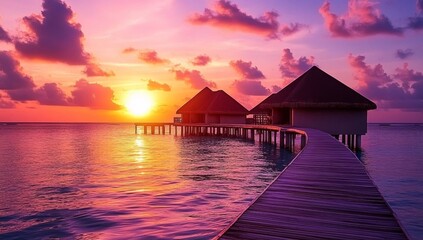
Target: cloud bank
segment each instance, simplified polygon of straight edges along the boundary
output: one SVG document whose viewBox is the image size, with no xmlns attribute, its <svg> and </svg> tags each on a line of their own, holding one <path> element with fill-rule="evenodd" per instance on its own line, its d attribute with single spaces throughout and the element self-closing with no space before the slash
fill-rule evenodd
<svg viewBox="0 0 423 240">
<path fill-rule="evenodd" d="M 395 56 L 401 59 L 406 59 L 413 55 L 415 53 L 410 49 L 399 49 L 395 52 Z"/>
<path fill-rule="evenodd" d="M 209 56 L 205 55 L 198 55 L 200 56 L 196 56 L 191 62 L 192 65 L 197 66 L 205 66 L 211 62 L 211 58 Z"/>
<path fill-rule="evenodd" d="M 203 13 L 197 13 L 190 17 L 189 20 L 192 24 L 201 25 L 208 25 L 233 31 L 239 31 L 261 35 L 271 39 L 278 39 L 282 35 L 291 35 L 301 30 L 305 26 L 301 24 L 295 23 L 283 26 L 280 30 L 280 24 L 277 19 L 279 15 L 276 11 L 271 11 L 265 12 L 261 17 L 254 17 L 242 11 L 237 5 L 225 0 L 217 0 L 212 9 L 206 8 Z"/>
<path fill-rule="evenodd" d="M 238 92 L 245 95 L 258 96 L 263 96 L 268 95 L 272 92 L 268 88 L 264 87 L 259 79 L 265 79 L 264 75 L 256 66 L 252 66 L 252 61 L 248 62 L 241 60 L 237 60 L 235 61 L 231 61 L 229 64 L 238 74 L 244 80 L 235 80 L 232 85 L 235 89 Z"/>
<path fill-rule="evenodd" d="M 173 67 L 170 71 L 175 74 L 175 78 L 176 80 L 183 81 L 191 86 L 191 88 L 197 89 L 201 89 L 205 87 L 217 88 L 217 84 L 216 83 L 211 81 L 207 81 L 201 74 L 198 70 L 190 70 L 182 68 L 177 69 L 179 68 Z"/>
<path fill-rule="evenodd" d="M 235 60 L 237 61 L 232 61 L 229 63 L 232 68 L 241 76 L 244 78 L 249 79 L 264 79 L 265 77 L 261 71 L 255 66 L 253 68 L 252 63 L 252 61 L 248 62 L 241 60 Z"/>
<path fill-rule="evenodd" d="M 403 29 L 398 27 L 394 27 L 389 19 L 377 9 L 376 4 L 369 1 L 349 0 L 348 7 L 348 12 L 342 16 L 338 16 L 330 11 L 330 5 L 329 1 L 325 1 L 319 10 L 319 12 L 323 18 L 327 28 L 333 37 L 341 37 L 345 38 L 362 37 L 370 36 L 378 34 L 382 34 L 400 36 L 403 34 Z"/>
<path fill-rule="evenodd" d="M 8 96 L 10 100 L 5 99 L 2 95 L 0 99 L 1 109 L 6 107 L 10 108 L 15 106 L 15 102 L 37 101 L 41 105 L 77 106 L 89 107 L 93 109 L 119 110 L 121 107 L 113 102 L 114 96 L 113 90 L 109 87 L 105 87 L 99 84 L 93 84 L 89 83 L 85 80 L 80 80 L 76 82 L 71 97 L 67 96 L 57 83 L 46 83 L 39 87 L 37 87 L 32 78 L 24 73 L 23 69 L 20 64 L 11 53 L 4 51 L 0 51 L 0 90 L 3 90 Z"/>
<path fill-rule="evenodd" d="M 93 77 L 102 76 L 106 77 L 115 76 L 114 72 L 113 71 L 109 71 L 107 72 L 103 70 L 97 65 L 93 63 L 88 63 L 83 71 L 83 73 L 85 73 L 87 77 Z"/>
<path fill-rule="evenodd" d="M 83 65 L 88 63 L 91 58 L 89 54 L 84 51 L 83 43 L 84 35 L 81 29 L 81 25 L 73 21 L 74 14 L 70 7 L 60 0 L 44 0 L 42 5 L 43 10 L 41 15 L 32 15 L 23 18 L 23 22 L 30 32 L 28 34 L 33 38 L 18 39 L 15 43 L 16 50 L 23 56 L 30 58 L 41 59 L 66 63 L 72 65 Z"/>
<path fill-rule="evenodd" d="M 348 62 L 354 71 L 354 75 L 359 84 L 358 91 L 375 101 L 377 100 L 379 107 L 404 109 L 410 111 L 420 111 L 423 107 L 423 74 L 410 69 L 406 63 L 400 68 L 396 68 L 394 74 L 390 75 L 386 73 L 381 64 L 377 64 L 373 67 L 365 63 L 365 56 L 354 56 L 350 54 L 348 58 Z"/>
<path fill-rule="evenodd" d="M 141 61 L 150 64 L 158 65 L 170 63 L 170 62 L 168 59 L 160 58 L 157 53 L 156 51 L 149 50 L 147 51 L 140 51 L 138 57 Z"/>
<path fill-rule="evenodd" d="M 2 27 L 1 25 L 0 27 L 0 41 L 9 42 L 13 41 L 12 40 L 9 35 Z"/>
<path fill-rule="evenodd" d="M 152 80 L 149 80 L 147 86 L 148 90 L 152 91 L 157 90 L 167 91 L 171 91 L 171 89 L 169 85 L 165 83 L 163 84 L 160 83 Z"/>
<path fill-rule="evenodd" d="M 298 59 L 299 60 L 295 59 L 290 49 L 287 49 L 289 48 L 283 50 L 281 60 L 279 67 L 282 77 L 286 82 L 294 79 L 298 77 L 313 66 L 314 64 L 314 58 L 313 56 L 307 57 L 303 56 Z"/>
</svg>

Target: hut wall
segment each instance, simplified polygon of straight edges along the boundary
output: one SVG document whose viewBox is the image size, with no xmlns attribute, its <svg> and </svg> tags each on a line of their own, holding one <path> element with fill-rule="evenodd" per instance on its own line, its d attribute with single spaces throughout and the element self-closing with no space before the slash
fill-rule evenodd
<svg viewBox="0 0 423 240">
<path fill-rule="evenodd" d="M 292 114 L 292 126 L 302 127 L 313 128 L 321 130 L 333 135 L 344 134 L 355 134 L 364 135 L 367 131 L 367 110 L 333 110 L 301 109 L 293 109 Z"/>
<path fill-rule="evenodd" d="M 223 124 L 245 124 L 246 122 L 246 115 L 220 115 L 220 123 Z"/>
<path fill-rule="evenodd" d="M 220 119 L 219 115 L 215 114 L 207 114 L 206 117 L 206 123 L 216 123 L 216 124 L 220 123 Z"/>
<path fill-rule="evenodd" d="M 182 114 L 182 122 L 185 123 L 205 123 L 205 114 Z"/>
<path fill-rule="evenodd" d="M 291 109 L 287 108 L 273 108 L 272 111 L 272 124 L 290 124 L 291 122 Z"/>
</svg>

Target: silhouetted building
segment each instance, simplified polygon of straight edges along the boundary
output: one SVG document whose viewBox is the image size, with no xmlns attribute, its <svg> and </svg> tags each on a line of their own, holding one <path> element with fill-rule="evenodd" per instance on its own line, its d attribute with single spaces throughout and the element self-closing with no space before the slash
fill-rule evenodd
<svg viewBox="0 0 423 240">
<path fill-rule="evenodd" d="M 223 90 L 213 91 L 207 87 L 206 87 L 198 93 L 175 112 L 182 115 L 182 123 L 205 123 L 228 124 L 246 124 L 246 115 L 248 114 L 248 110 L 225 92 Z"/>
</svg>

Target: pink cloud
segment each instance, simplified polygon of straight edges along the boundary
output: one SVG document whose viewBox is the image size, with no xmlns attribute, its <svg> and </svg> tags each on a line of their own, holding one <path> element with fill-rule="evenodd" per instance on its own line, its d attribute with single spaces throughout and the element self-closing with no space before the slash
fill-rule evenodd
<svg viewBox="0 0 423 240">
<path fill-rule="evenodd" d="M 277 19 L 279 15 L 278 13 L 273 11 L 265 12 L 262 16 L 255 18 L 241 11 L 237 5 L 225 0 L 219 0 L 215 2 L 213 9 L 206 8 L 202 14 L 197 13 L 188 19 L 193 24 L 207 24 L 216 27 L 222 28 L 233 31 L 233 30 L 263 35 L 271 39 L 278 39 L 282 33 L 279 28 L 280 25 Z M 285 30 L 285 33 L 293 34 L 301 28 L 295 28 L 295 24 L 294 27 L 286 26 L 286 28 L 290 28 L 290 31 Z"/>
<path fill-rule="evenodd" d="M 79 106 L 88 107 L 94 109 L 113 110 L 117 110 L 121 109 L 121 106 L 113 102 L 114 98 L 114 93 L 112 89 L 101 85 L 96 83 L 90 83 L 82 78 L 81 80 L 77 81 L 74 86 L 75 90 L 71 91 L 72 98 L 70 101 L 72 105 Z"/>
<path fill-rule="evenodd" d="M 381 64 L 377 64 L 372 67 L 364 62 L 365 58 L 364 56 L 357 56 L 349 55 L 348 60 L 350 65 L 354 71 L 354 76 L 359 82 L 359 86 L 358 91 L 377 102 L 380 107 L 391 108 L 397 108 L 409 111 L 420 111 L 423 107 L 423 74 L 408 68 L 408 64 L 396 69 L 396 73 L 392 75 L 386 73 Z"/>
<path fill-rule="evenodd" d="M 276 85 L 272 85 L 271 90 L 272 93 L 275 93 L 280 91 L 281 89 L 282 91 L 282 87 Z"/>
<path fill-rule="evenodd" d="M 2 27 L 1 25 L 0 27 L 0 41 L 9 42 L 13 41 L 12 40 L 9 35 Z"/>
<path fill-rule="evenodd" d="M 324 19 L 327 28 L 334 37 L 343 37 L 347 38 L 354 37 L 362 37 L 380 34 L 384 34 L 400 36 L 404 33 L 402 28 L 394 27 L 389 19 L 376 8 L 375 4 L 370 1 L 349 0 L 348 8 L 348 12 L 342 17 L 330 12 L 330 3 L 327 1 L 320 7 L 319 12 Z"/>
<path fill-rule="evenodd" d="M 102 76 L 106 77 L 115 76 L 114 72 L 112 71 L 107 72 L 103 70 L 97 65 L 93 63 L 88 63 L 85 68 L 83 72 L 84 73 L 85 73 L 87 77 L 91 77 Z"/>
<path fill-rule="evenodd" d="M 294 57 L 290 49 L 284 49 L 282 55 L 281 61 L 279 67 L 281 73 L 283 78 L 286 80 L 284 81 L 289 81 L 300 76 L 303 73 L 314 65 L 314 57 L 312 56 L 308 57 L 310 58 L 304 57 L 300 57 L 297 61 Z"/>
<path fill-rule="evenodd" d="M 201 74 L 198 70 L 194 70 L 171 68 L 173 69 L 169 70 L 175 74 L 175 79 L 178 80 L 183 81 L 191 86 L 192 88 L 197 89 L 201 89 L 205 87 L 217 88 L 217 84 L 216 83 L 211 81 L 207 81 Z"/>
<path fill-rule="evenodd" d="M 158 57 L 158 55 L 156 51 L 140 51 L 138 57 L 140 60 L 146 63 L 159 65 L 162 64 L 166 64 L 170 62 L 169 60 Z"/>
<path fill-rule="evenodd" d="M 15 108 L 16 106 L 14 102 L 9 100 L 10 99 L 5 98 L 4 96 L 0 94 L 0 109 L 6 109 Z"/>
<path fill-rule="evenodd" d="M 123 48 L 122 53 L 127 54 L 132 53 L 137 51 L 138 50 L 132 47 L 129 47 L 124 49 Z"/>
<path fill-rule="evenodd" d="M 194 66 L 205 66 L 209 63 L 211 62 L 211 58 L 209 56 L 205 55 L 198 55 L 200 56 L 196 56 L 191 62 Z"/>
<path fill-rule="evenodd" d="M 169 85 L 164 83 L 165 84 L 162 84 L 158 82 L 151 80 L 149 80 L 148 83 L 147 87 L 149 91 L 158 90 L 167 91 L 171 91 L 171 89 Z"/>
<path fill-rule="evenodd" d="M 29 58 L 34 58 L 61 62 L 73 65 L 83 65 L 88 63 L 91 58 L 89 54 L 84 51 L 83 42 L 84 36 L 79 23 L 74 22 L 74 13 L 70 7 L 60 0 L 44 0 L 43 5 L 43 10 L 41 15 L 33 15 L 22 18 L 29 31 L 29 35 L 34 38 L 18 39 L 15 43 L 16 50 L 22 55 Z"/>
<path fill-rule="evenodd" d="M 244 78 L 249 79 L 264 79 L 265 77 L 261 71 L 255 66 L 253 68 L 251 60 L 250 62 L 246 62 L 242 60 L 235 60 L 237 61 L 232 61 L 229 63 L 232 68 L 241 76 Z"/>
<path fill-rule="evenodd" d="M 265 96 L 270 94 L 271 92 L 270 90 L 266 88 L 262 85 L 261 81 L 253 80 L 235 80 L 233 84 L 233 87 L 240 93 L 245 95 L 260 96 Z"/>
</svg>

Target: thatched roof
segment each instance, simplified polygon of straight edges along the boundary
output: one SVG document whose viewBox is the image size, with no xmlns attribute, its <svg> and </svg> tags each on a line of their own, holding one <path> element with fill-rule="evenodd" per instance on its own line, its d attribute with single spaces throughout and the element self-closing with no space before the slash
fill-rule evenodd
<svg viewBox="0 0 423 240">
<path fill-rule="evenodd" d="M 367 110 L 372 109 L 376 109 L 376 104 L 358 93 L 341 82 L 315 66 L 314 66 L 277 93 L 272 95 L 252 109 L 258 112 L 262 109 L 267 109 L 275 107 L 298 108 L 350 109 L 363 109 Z"/>
<path fill-rule="evenodd" d="M 204 114 L 243 114 L 248 114 L 248 110 L 239 103 L 225 92 L 223 90 L 213 91 L 206 87 L 198 93 L 181 107 L 177 110 L 177 114 L 189 113 Z"/>
</svg>

